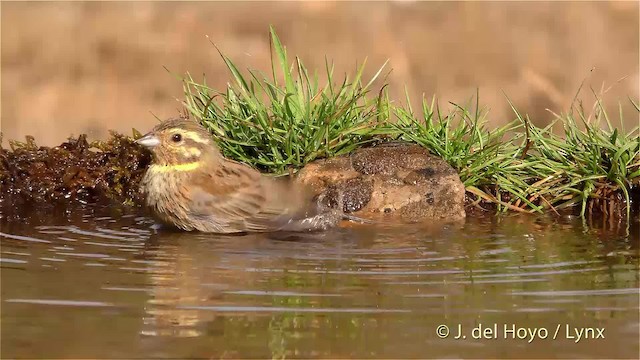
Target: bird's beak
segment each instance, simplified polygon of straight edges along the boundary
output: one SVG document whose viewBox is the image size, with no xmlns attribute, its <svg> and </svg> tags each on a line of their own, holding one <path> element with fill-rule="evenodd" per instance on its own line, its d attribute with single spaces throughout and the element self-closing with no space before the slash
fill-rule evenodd
<svg viewBox="0 0 640 360">
<path fill-rule="evenodd" d="M 152 133 L 149 133 L 135 141 L 137 143 L 148 148 L 152 148 L 160 144 L 160 140 L 153 134 Z"/>
</svg>

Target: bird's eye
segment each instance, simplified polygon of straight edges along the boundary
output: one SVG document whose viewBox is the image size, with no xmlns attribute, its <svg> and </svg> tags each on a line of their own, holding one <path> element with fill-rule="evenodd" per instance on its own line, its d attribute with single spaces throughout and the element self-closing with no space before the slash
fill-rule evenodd
<svg viewBox="0 0 640 360">
<path fill-rule="evenodd" d="M 172 141 L 177 143 L 181 141 L 182 139 L 182 138 L 181 134 L 174 134 L 172 137 Z"/>
</svg>

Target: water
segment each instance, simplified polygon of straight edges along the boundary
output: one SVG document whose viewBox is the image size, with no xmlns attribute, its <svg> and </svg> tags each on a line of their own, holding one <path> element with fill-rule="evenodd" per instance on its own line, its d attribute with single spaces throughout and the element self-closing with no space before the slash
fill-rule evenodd
<svg viewBox="0 0 640 360">
<path fill-rule="evenodd" d="M 637 222 L 628 230 L 616 223 L 586 224 L 578 218 L 555 219 L 519 215 L 468 219 L 465 224 L 444 226 L 356 225 L 323 234 L 301 236 L 269 235 L 223 236 L 155 230 L 153 221 L 130 210 L 108 207 L 85 206 L 74 209 L 31 210 L 27 218 L 4 213 L 1 220 L 1 358 L 88 358 L 283 357 L 404 357 L 631 357 L 638 357 L 640 283 Z M 439 325 L 449 326 L 449 336 L 444 339 L 437 336 Z M 577 340 L 576 329 L 583 329 L 589 338 Z"/>
</svg>

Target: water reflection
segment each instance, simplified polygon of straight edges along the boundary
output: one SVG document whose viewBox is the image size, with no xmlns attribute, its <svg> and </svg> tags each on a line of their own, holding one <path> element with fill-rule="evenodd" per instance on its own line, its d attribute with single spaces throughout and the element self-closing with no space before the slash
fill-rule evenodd
<svg viewBox="0 0 640 360">
<path fill-rule="evenodd" d="M 2 279 L 2 357 L 454 357 L 516 357 L 531 356 L 630 357 L 638 352 L 638 284 L 638 233 L 585 225 L 580 219 L 518 216 L 471 218 L 464 224 L 429 227 L 405 226 L 356 226 L 313 235 L 284 234 L 228 236 L 155 230 L 152 221 L 133 210 L 88 206 L 64 212 L 35 212 L 19 220 L 2 214 L 0 267 Z M 607 338 L 576 343 L 569 339 L 532 343 L 517 339 L 439 339 L 434 331 L 441 325 L 469 330 L 483 324 L 505 324 L 552 329 L 560 325 L 606 328 Z"/>
</svg>

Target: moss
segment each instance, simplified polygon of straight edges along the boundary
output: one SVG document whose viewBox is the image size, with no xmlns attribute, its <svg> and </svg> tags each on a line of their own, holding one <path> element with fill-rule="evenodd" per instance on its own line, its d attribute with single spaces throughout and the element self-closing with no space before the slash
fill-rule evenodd
<svg viewBox="0 0 640 360">
<path fill-rule="evenodd" d="M 71 199 L 76 199 L 82 202 L 96 202 L 104 200 L 110 200 L 132 205 L 140 203 L 141 198 L 138 189 L 138 185 L 151 159 L 150 153 L 135 143 L 133 139 L 120 134 L 112 133 L 109 139 L 103 142 L 98 141 L 89 143 L 85 135 L 70 139 L 56 147 L 38 147 L 33 138 L 28 136 L 25 143 L 11 142 L 11 149 L 0 148 L 0 191 L 3 203 L 54 203 Z"/>
</svg>

